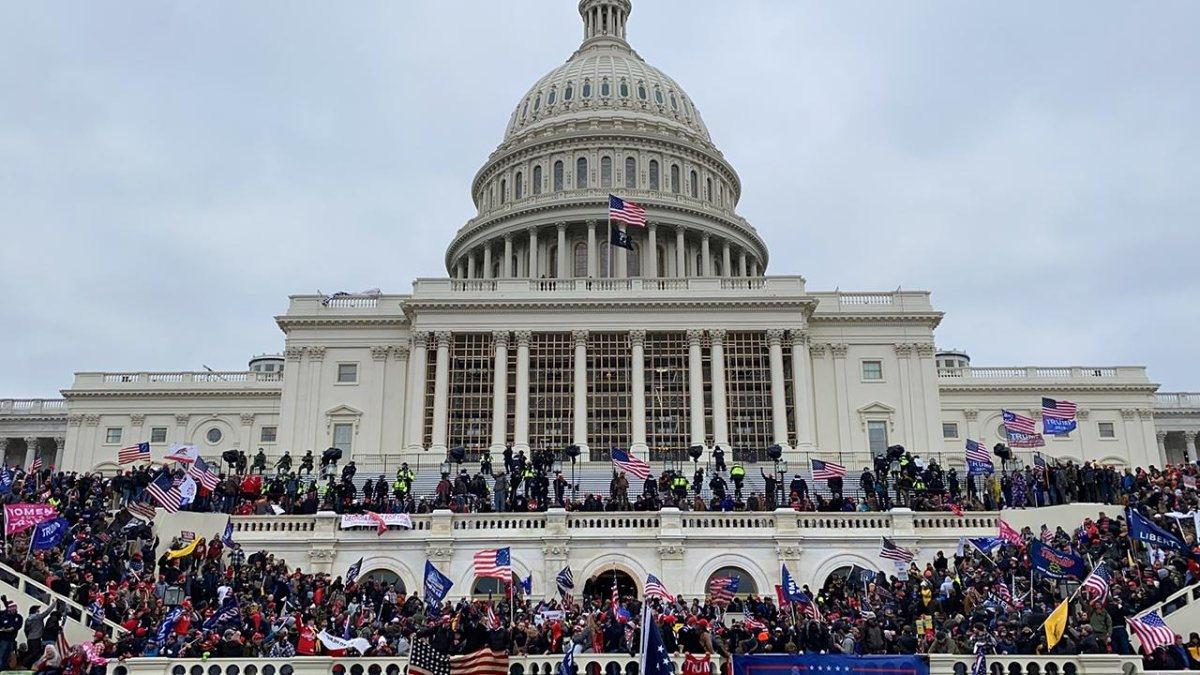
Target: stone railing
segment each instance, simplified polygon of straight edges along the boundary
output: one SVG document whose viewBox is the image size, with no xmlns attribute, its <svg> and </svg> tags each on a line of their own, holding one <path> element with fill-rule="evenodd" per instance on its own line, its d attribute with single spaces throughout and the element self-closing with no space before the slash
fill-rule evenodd
<svg viewBox="0 0 1200 675">
<path fill-rule="evenodd" d="M 819 300 L 817 314 L 846 314 L 906 312 L 935 313 L 928 291 L 889 291 L 885 292 L 855 291 L 836 291 L 832 292 L 816 292 L 809 294 Z"/>
<path fill-rule="evenodd" d="M 72 624 L 72 632 L 78 636 L 81 631 L 85 634 L 90 631 L 99 630 L 109 637 L 118 637 L 128 631 L 114 622 L 104 619 L 99 627 L 93 627 L 89 614 L 85 608 L 67 597 L 56 593 L 48 587 L 0 562 L 0 586 L 7 587 L 9 593 L 20 593 L 28 598 L 28 603 L 17 603 L 30 606 L 36 604 L 44 608 L 53 603 L 62 603 L 66 620 Z"/>
<path fill-rule="evenodd" d="M 1200 392 L 1161 392 L 1156 394 L 1156 408 L 1161 409 L 1200 409 Z"/>
<path fill-rule="evenodd" d="M 189 659 L 137 658 L 109 664 L 112 675 L 402 675 L 407 665 L 407 657 L 293 657 L 284 659 L 249 658 L 245 659 Z M 987 658 L 990 673 L 1005 675 L 1134 675 L 1142 672 L 1140 657 L 1104 655 L 1054 656 L 996 655 Z M 578 675 L 637 675 L 639 657 L 626 654 L 597 654 L 583 653 L 574 655 Z M 514 656 L 509 659 L 509 675 L 553 675 L 563 656 L 551 654 L 540 656 Z M 931 675 L 966 675 L 971 672 L 973 657 L 969 655 L 928 655 Z M 676 674 L 681 671 L 682 656 L 676 655 L 673 659 Z"/>
<path fill-rule="evenodd" d="M 51 415 L 65 415 L 67 407 L 65 399 L 0 399 L 0 415 L 28 415 L 32 416 Z"/>
<path fill-rule="evenodd" d="M 283 372 L 232 371 L 178 371 L 176 372 L 86 372 L 76 373 L 73 389 L 124 387 L 140 387 L 152 389 L 174 388 L 183 385 L 198 385 L 212 387 L 231 385 L 245 386 L 245 385 L 278 387 L 283 382 Z"/>
<path fill-rule="evenodd" d="M 1107 382 L 1148 383 L 1144 367 L 1123 366 L 1113 367 L 1109 366 L 1093 367 L 1069 366 L 1057 367 L 1017 366 L 1015 367 L 986 367 L 938 368 L 938 376 L 943 383 L 951 383 L 975 380 L 997 381 L 1016 380 L 1060 381 L 1086 383 L 1102 380 Z"/>
<path fill-rule="evenodd" d="M 705 294 L 720 291 L 726 293 L 743 291 L 748 294 L 775 293 L 789 295 L 805 295 L 805 280 L 798 276 L 771 276 L 767 277 L 715 277 L 625 278 L 532 279 L 524 278 L 492 279 L 469 279 L 425 278 L 414 281 L 413 301 L 460 298 L 464 294 L 493 294 L 504 297 L 526 297 L 551 293 L 568 297 L 592 297 L 611 293 L 639 297 L 651 297 L 666 293 L 674 295 Z"/>
</svg>

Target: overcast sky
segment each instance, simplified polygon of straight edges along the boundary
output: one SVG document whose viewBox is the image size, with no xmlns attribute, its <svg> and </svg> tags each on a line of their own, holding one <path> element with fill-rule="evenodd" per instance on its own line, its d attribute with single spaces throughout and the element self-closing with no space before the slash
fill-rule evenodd
<svg viewBox="0 0 1200 675">
<path fill-rule="evenodd" d="M 283 337 L 273 322 L 289 294 L 370 288 L 406 293 L 415 277 L 444 276 L 443 247 L 472 212 L 468 182 L 501 137 L 510 112 L 530 84 L 570 56 L 582 34 L 574 0 L 343 2 L 145 1 L 0 3 L 0 396 L 54 396 L 78 370 L 244 369 L 249 355 L 281 350 Z M 968 349 L 976 365 L 1144 365 L 1163 388 L 1199 391 L 1200 245 L 1200 2 L 822 2 L 723 0 L 635 0 L 628 33 L 638 53 L 681 83 L 699 107 L 717 144 L 739 172 L 745 189 L 739 208 L 771 247 L 770 274 L 804 274 L 811 290 L 927 289 L 945 315 L 937 344 Z"/>
</svg>

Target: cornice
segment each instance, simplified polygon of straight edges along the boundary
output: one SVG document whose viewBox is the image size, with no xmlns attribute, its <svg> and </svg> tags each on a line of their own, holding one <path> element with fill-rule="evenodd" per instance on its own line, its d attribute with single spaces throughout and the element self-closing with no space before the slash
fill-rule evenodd
<svg viewBox="0 0 1200 675">
<path fill-rule="evenodd" d="M 110 398 L 126 399 L 133 398 L 279 398 L 282 392 L 282 388 L 267 390 L 164 390 L 148 390 L 144 389 L 134 390 L 108 391 L 91 390 L 85 391 L 67 391 L 63 393 L 68 400 Z"/>
<path fill-rule="evenodd" d="M 278 327 L 286 332 L 289 328 L 302 327 L 336 326 L 343 327 L 374 327 L 405 326 L 409 323 L 402 313 L 392 315 L 371 315 L 365 316 L 343 315 L 317 316 L 295 316 L 281 315 L 274 317 Z"/>
<path fill-rule="evenodd" d="M 568 300 L 507 299 L 483 300 L 477 298 L 413 301 L 406 305 L 406 312 L 471 309 L 476 310 L 544 310 L 613 309 L 652 312 L 664 309 L 752 308 L 763 309 L 785 309 L 802 310 L 815 301 L 806 297 L 790 298 L 748 297 L 727 299 L 705 298 L 692 300 L 679 298 L 659 300 L 643 298 L 617 299 L 596 299 L 580 298 Z"/>
<path fill-rule="evenodd" d="M 6 415 L 0 414 L 0 423 L 8 424 L 21 423 L 39 423 L 51 422 L 56 423 L 65 422 L 67 418 L 67 412 L 56 415 Z"/>
<path fill-rule="evenodd" d="M 1010 383 L 953 383 L 939 382 L 939 390 L 945 391 L 968 392 L 995 392 L 1000 391 L 1023 392 L 1044 392 L 1050 389 L 1065 392 L 1114 392 L 1151 394 L 1155 392 L 1158 384 L 1134 383 L 1111 383 L 1107 384 L 1069 383 L 1049 383 L 1045 382 L 1024 384 Z"/>
<path fill-rule="evenodd" d="M 908 314 L 886 313 L 843 314 L 825 315 L 814 313 L 809 319 L 810 324 L 867 323 L 908 323 L 925 324 L 932 328 L 936 328 L 940 323 L 944 315 L 938 311 L 933 313 L 912 313 Z"/>
</svg>

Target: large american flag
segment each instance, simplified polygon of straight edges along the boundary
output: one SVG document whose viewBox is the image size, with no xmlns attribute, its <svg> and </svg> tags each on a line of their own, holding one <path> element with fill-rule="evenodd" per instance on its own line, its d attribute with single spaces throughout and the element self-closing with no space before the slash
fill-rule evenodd
<svg viewBox="0 0 1200 675">
<path fill-rule="evenodd" d="M 511 582 L 512 572 L 510 548 L 506 547 L 495 549 L 485 549 L 474 554 L 473 562 L 475 575 L 479 577 L 486 577 L 497 578 L 507 582 Z"/>
<path fill-rule="evenodd" d="M 969 461 L 981 462 L 991 464 L 991 457 L 986 448 L 981 444 L 973 440 L 967 439 L 965 444 L 966 458 Z"/>
<path fill-rule="evenodd" d="M 915 555 L 912 551 L 902 547 L 897 546 L 893 541 L 883 536 L 880 554 L 882 558 L 905 562 L 910 562 L 914 559 Z"/>
<path fill-rule="evenodd" d="M 146 488 L 146 492 L 156 501 L 160 504 L 167 513 L 174 513 L 179 510 L 181 503 L 181 494 L 179 488 L 165 467 Z"/>
<path fill-rule="evenodd" d="M 1106 562 L 1102 562 L 1093 569 L 1091 573 L 1083 582 L 1082 587 L 1093 591 L 1097 594 L 1095 599 L 1103 603 L 1107 600 L 1111 579 L 1111 573 L 1108 569 Z"/>
<path fill-rule="evenodd" d="M 484 648 L 468 654 L 452 656 L 450 660 L 450 675 L 507 675 L 509 666 L 509 658 L 507 652 Z"/>
<path fill-rule="evenodd" d="M 1036 424 L 1034 419 L 1008 410 L 1002 410 L 1003 424 L 1006 431 L 1024 434 L 1036 434 Z"/>
<path fill-rule="evenodd" d="M 219 483 L 219 477 L 201 457 L 197 457 L 194 463 L 189 466 L 187 474 L 191 476 L 205 488 L 210 491 L 214 491 Z"/>
<path fill-rule="evenodd" d="M 740 577 L 736 576 L 715 577 L 710 581 L 708 590 L 713 603 L 718 605 L 730 603 L 737 591 L 740 585 Z"/>
<path fill-rule="evenodd" d="M 845 466 L 834 462 L 815 459 L 810 459 L 810 466 L 813 480 L 828 480 L 834 478 L 847 476 L 847 470 Z"/>
<path fill-rule="evenodd" d="M 1047 417 L 1065 420 L 1072 420 L 1076 417 L 1077 407 L 1075 403 L 1063 400 L 1058 400 L 1042 397 L 1042 413 L 1043 417 Z"/>
<path fill-rule="evenodd" d="M 118 463 L 122 465 L 140 461 L 146 461 L 150 460 L 151 454 L 150 444 L 147 442 L 141 442 L 136 445 L 118 449 Z"/>
<path fill-rule="evenodd" d="M 622 470 L 635 475 L 638 479 L 645 480 L 648 476 L 650 472 L 650 466 L 644 461 L 637 457 L 631 452 L 618 448 L 611 448 L 610 453 L 612 463 Z"/>
<path fill-rule="evenodd" d="M 609 197 L 609 218 L 630 225 L 640 227 L 646 227 L 646 213 L 644 208 L 633 202 L 625 200 L 610 194 Z"/>
<path fill-rule="evenodd" d="M 427 640 L 422 639 L 413 641 L 410 654 L 407 675 L 450 675 L 451 667 L 449 657 L 434 649 Z"/>
<path fill-rule="evenodd" d="M 674 602 L 675 597 L 668 592 L 664 584 L 654 574 L 649 574 L 645 586 L 645 595 L 647 598 L 654 597 L 662 598 L 668 602 Z"/>
<path fill-rule="evenodd" d="M 1139 618 L 1131 618 L 1126 621 L 1133 630 L 1147 654 L 1153 652 L 1156 648 L 1173 644 L 1175 640 L 1175 634 L 1171 629 L 1156 612 L 1152 611 Z"/>
<path fill-rule="evenodd" d="M 814 599 L 808 593 L 801 591 L 799 598 L 794 602 L 800 606 L 804 615 L 810 619 L 816 621 L 821 621 L 821 613 Z"/>
</svg>

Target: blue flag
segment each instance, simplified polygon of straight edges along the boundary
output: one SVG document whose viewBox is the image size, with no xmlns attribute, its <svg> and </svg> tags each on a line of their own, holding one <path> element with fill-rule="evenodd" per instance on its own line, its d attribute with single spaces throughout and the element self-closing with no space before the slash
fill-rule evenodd
<svg viewBox="0 0 1200 675">
<path fill-rule="evenodd" d="M 1044 434 L 1049 435 L 1067 435 L 1076 429 L 1077 425 L 1076 420 L 1067 420 L 1050 417 L 1043 417 Z"/>
<path fill-rule="evenodd" d="M 154 638 L 154 642 L 163 645 L 184 611 L 182 607 L 175 607 L 166 614 L 159 625 Z"/>
<path fill-rule="evenodd" d="M 997 549 L 1003 544 L 1003 540 L 999 537 L 987 536 L 981 537 L 970 537 L 966 539 L 968 543 L 986 555 L 989 555 Z"/>
<path fill-rule="evenodd" d="M 1126 510 L 1126 516 L 1131 538 L 1148 543 L 1158 548 L 1170 549 L 1187 554 L 1189 551 L 1185 543 L 1177 537 L 1169 533 L 1129 506 Z"/>
<path fill-rule="evenodd" d="M 573 643 L 568 643 L 567 649 L 557 669 L 557 675 L 575 675 L 575 669 Z"/>
<path fill-rule="evenodd" d="M 12 489 L 14 476 L 12 470 L 6 466 L 0 469 L 0 495 L 9 494 Z"/>
<path fill-rule="evenodd" d="M 69 522 L 63 518 L 58 518 L 35 525 L 33 531 L 30 545 L 32 550 L 42 550 L 52 548 L 58 545 L 69 528 Z"/>
<path fill-rule="evenodd" d="M 782 566 L 781 584 L 785 599 L 791 602 L 798 602 L 805 595 L 784 563 Z"/>
<path fill-rule="evenodd" d="M 532 595 L 532 573 L 524 579 L 520 581 L 520 587 L 522 592 L 526 595 Z"/>
<path fill-rule="evenodd" d="M 240 625 L 240 607 L 237 599 L 235 595 L 231 593 L 226 599 L 221 608 L 221 609 L 204 621 L 202 626 L 206 630 L 221 630 L 226 626 Z"/>
<path fill-rule="evenodd" d="M 647 606 L 642 615 L 642 653 L 639 660 L 639 672 L 643 675 L 674 675 L 674 670 L 670 655 L 665 648 L 665 644 L 658 623 L 652 620 Z"/>
<path fill-rule="evenodd" d="M 227 547 L 232 550 L 237 550 L 241 548 L 240 544 L 236 543 L 233 539 L 233 527 L 231 519 L 227 523 L 221 541 Z"/>
<path fill-rule="evenodd" d="M 1030 542 L 1029 553 L 1034 569 L 1045 576 L 1056 579 L 1061 579 L 1073 577 L 1082 579 L 1085 575 L 1085 562 L 1082 557 L 1070 552 L 1057 551 L 1035 539 Z"/>
<path fill-rule="evenodd" d="M 424 583 L 425 599 L 428 605 L 440 604 L 445 598 L 452 587 L 453 583 L 450 579 L 439 571 L 431 562 L 427 560 L 425 568 Z"/>
</svg>

